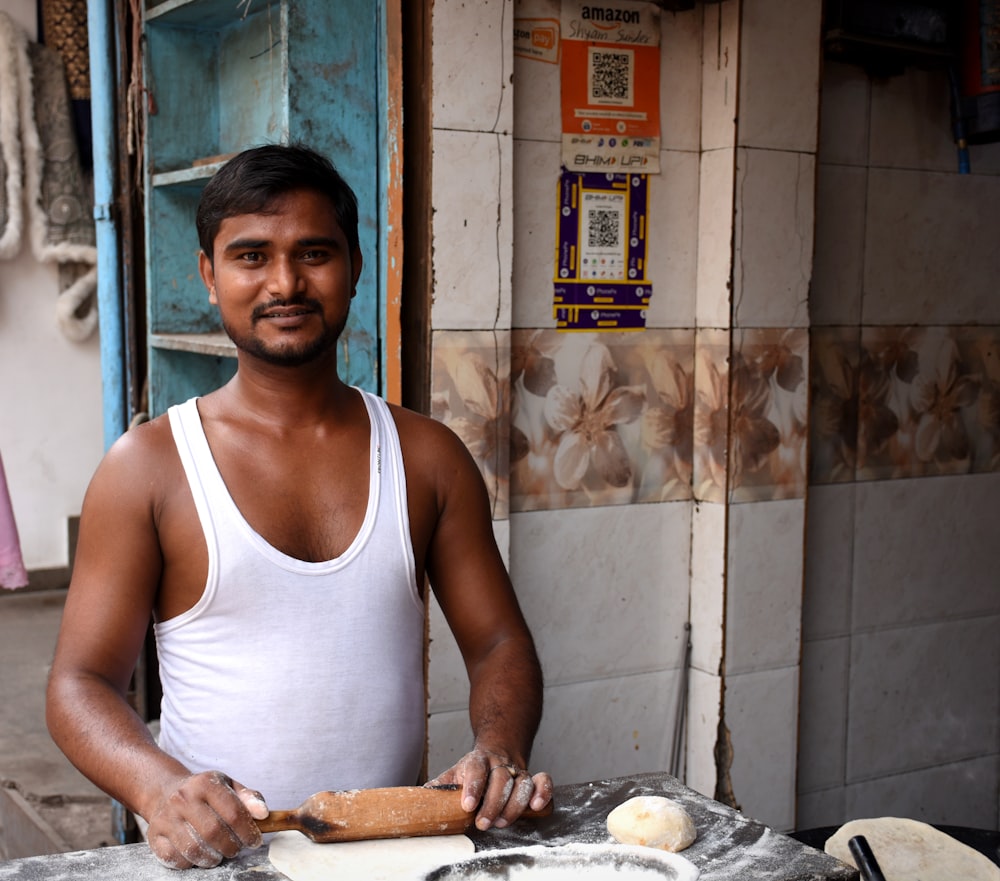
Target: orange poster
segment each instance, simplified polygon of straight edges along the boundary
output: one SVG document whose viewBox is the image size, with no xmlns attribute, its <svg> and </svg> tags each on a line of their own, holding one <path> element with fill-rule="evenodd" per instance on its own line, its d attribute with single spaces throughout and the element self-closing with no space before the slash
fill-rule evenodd
<svg viewBox="0 0 1000 881">
<path fill-rule="evenodd" d="M 514 39 L 513 52 L 517 56 L 554 64 L 558 64 L 559 50 L 559 19 L 519 17 L 514 19 Z"/>
<path fill-rule="evenodd" d="M 660 9 L 652 3 L 623 0 L 589 3 L 584 0 L 563 0 L 561 18 L 561 61 L 562 163 L 567 170 L 580 172 L 601 170 L 650 174 L 659 172 L 660 122 L 659 113 Z"/>
</svg>

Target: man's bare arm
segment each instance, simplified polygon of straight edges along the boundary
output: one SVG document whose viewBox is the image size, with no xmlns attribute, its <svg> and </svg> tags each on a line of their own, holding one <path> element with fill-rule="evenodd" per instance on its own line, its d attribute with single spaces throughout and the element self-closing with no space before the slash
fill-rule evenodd
<svg viewBox="0 0 1000 881">
<path fill-rule="evenodd" d="M 543 681 L 535 647 L 495 542 L 487 493 L 478 469 L 459 439 L 449 433 L 435 442 L 438 466 L 438 520 L 429 547 L 426 564 L 431 584 L 463 655 L 470 681 L 470 719 L 475 739 L 474 749 L 434 782 L 461 782 L 467 809 L 478 807 L 477 824 L 480 828 L 511 823 L 529 806 L 540 810 L 551 798 L 553 784 L 547 773 L 532 775 L 527 771 L 531 748 L 541 718 Z"/>
<path fill-rule="evenodd" d="M 78 547 L 48 687 L 47 721 L 54 740 L 78 769 L 104 791 L 150 822 L 150 846 L 162 862 L 178 868 L 213 865 L 247 845 L 260 844 L 260 835 L 246 807 L 255 795 L 217 774 L 195 775 L 157 747 L 148 729 L 127 700 L 130 679 L 150 622 L 163 564 L 156 523 L 162 496 L 158 487 L 164 476 L 163 447 L 156 435 L 157 426 L 141 426 L 144 437 L 126 435 L 106 456 L 90 484 L 83 506 Z M 266 816 L 266 808 L 261 801 L 256 813 Z"/>
</svg>

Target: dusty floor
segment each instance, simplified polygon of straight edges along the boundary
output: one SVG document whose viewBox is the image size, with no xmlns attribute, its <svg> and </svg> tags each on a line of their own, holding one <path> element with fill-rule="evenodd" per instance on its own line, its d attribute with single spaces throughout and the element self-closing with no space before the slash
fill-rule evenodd
<svg viewBox="0 0 1000 881">
<path fill-rule="evenodd" d="M 0 786 L 15 790 L 73 850 L 102 846 L 113 842 L 110 800 L 73 768 L 49 737 L 44 721 L 44 689 L 61 617 L 65 593 L 61 591 L 10 593 L 0 590 Z M 0 859 L 24 855 L 11 838 L 16 832 L 8 822 L 9 828 L 0 827 Z"/>
</svg>

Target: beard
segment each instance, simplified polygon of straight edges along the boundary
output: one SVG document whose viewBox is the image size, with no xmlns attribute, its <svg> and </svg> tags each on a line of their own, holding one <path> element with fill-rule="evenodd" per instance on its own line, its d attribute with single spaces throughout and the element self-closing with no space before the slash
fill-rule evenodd
<svg viewBox="0 0 1000 881">
<path fill-rule="evenodd" d="M 331 326 L 326 323 L 320 304 L 313 299 L 307 299 L 298 304 L 306 307 L 323 321 L 321 334 L 304 339 L 270 342 L 261 338 L 255 331 L 263 313 L 277 305 L 287 305 L 286 301 L 275 301 L 256 307 L 251 314 L 251 329 L 248 333 L 239 332 L 223 318 L 222 322 L 223 328 L 238 350 L 270 365 L 293 367 L 302 366 L 320 359 L 336 348 L 339 339 L 347 324 L 347 314 L 337 325 Z"/>
</svg>

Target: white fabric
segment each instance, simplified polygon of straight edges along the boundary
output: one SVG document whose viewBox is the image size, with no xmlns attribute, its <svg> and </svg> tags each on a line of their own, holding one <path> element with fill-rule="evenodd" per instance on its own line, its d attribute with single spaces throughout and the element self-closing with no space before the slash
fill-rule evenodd
<svg viewBox="0 0 1000 881">
<path fill-rule="evenodd" d="M 160 746 L 194 771 L 217 769 L 262 792 L 271 809 L 292 809 L 316 791 L 416 784 L 421 765 L 425 735 L 423 660 L 424 611 L 417 588 L 407 512 L 405 479 L 396 426 L 384 401 L 362 391 L 371 422 L 369 501 L 363 525 L 345 554 L 327 562 L 303 562 L 279 552 L 250 527 L 234 503 L 212 458 L 194 399 L 169 410 L 169 419 L 208 545 L 208 575 L 203 596 L 191 610 L 155 625 L 163 693 Z"/>
</svg>

